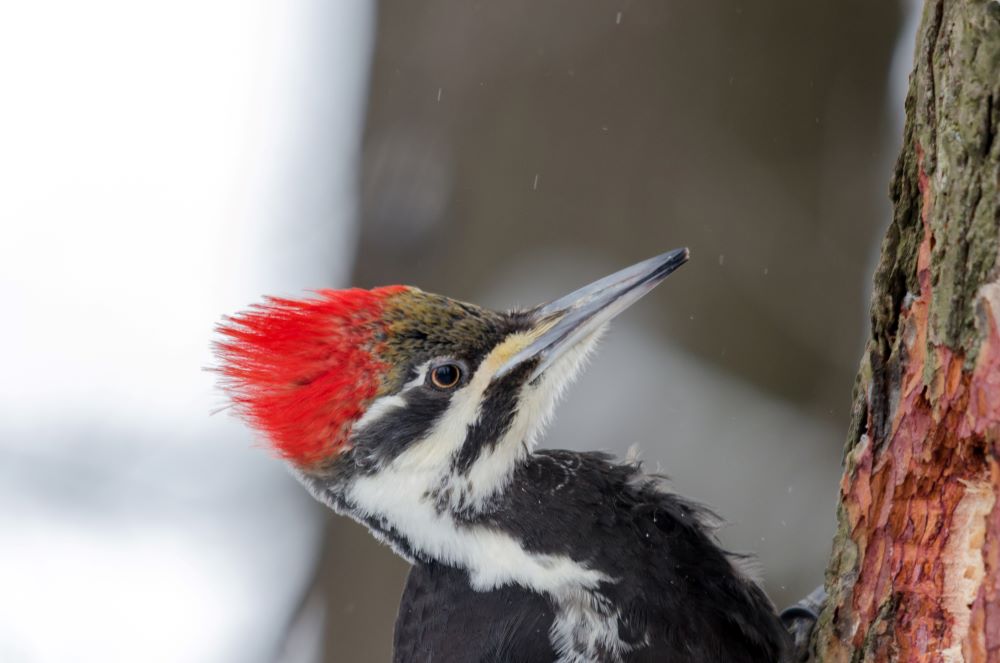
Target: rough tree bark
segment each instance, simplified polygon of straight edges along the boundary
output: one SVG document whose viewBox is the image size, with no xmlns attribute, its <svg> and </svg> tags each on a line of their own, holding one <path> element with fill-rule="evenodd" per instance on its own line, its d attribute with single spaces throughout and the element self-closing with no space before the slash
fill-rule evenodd
<svg viewBox="0 0 1000 663">
<path fill-rule="evenodd" d="M 1000 2 L 996 0 L 926 0 L 906 107 L 904 142 L 891 185 L 894 217 L 883 243 L 871 308 L 871 336 L 858 374 L 838 509 L 838 528 L 825 584 L 830 597 L 817 625 L 813 643 L 820 661 L 1000 661 L 1000 429 L 1000 136 Z"/>
</svg>

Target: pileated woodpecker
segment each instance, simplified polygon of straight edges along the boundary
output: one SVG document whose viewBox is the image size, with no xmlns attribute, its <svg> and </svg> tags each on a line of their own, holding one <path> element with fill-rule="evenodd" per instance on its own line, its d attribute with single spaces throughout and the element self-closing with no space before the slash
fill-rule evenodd
<svg viewBox="0 0 1000 663">
<path fill-rule="evenodd" d="M 405 286 L 318 292 L 304 301 L 273 298 L 225 321 L 216 347 L 224 385 L 242 417 L 264 434 L 318 501 L 358 521 L 412 564 L 397 618 L 394 659 L 401 662 L 426 661 L 753 663 L 787 661 L 790 640 L 765 593 L 740 568 L 739 559 L 721 549 L 713 536 L 709 511 L 666 490 L 661 477 L 644 473 L 637 462 L 619 462 L 604 454 L 536 449 L 537 440 L 559 396 L 576 375 L 608 321 L 652 289 L 689 258 L 683 248 L 638 263 L 550 303 L 526 310 L 497 312 Z"/>
</svg>

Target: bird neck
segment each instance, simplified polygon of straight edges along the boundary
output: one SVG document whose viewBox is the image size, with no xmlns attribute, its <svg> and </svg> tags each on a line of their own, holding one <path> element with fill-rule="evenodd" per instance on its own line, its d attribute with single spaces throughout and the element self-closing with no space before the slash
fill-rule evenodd
<svg viewBox="0 0 1000 663">
<path fill-rule="evenodd" d="M 366 526 L 376 538 L 391 546 L 397 553 L 412 563 L 433 560 L 453 566 L 464 566 L 469 553 L 466 538 L 479 521 L 503 502 L 512 480 L 533 455 L 523 443 L 496 446 L 478 455 L 475 462 L 465 466 L 456 461 L 443 470 L 434 464 L 400 456 L 392 462 L 371 471 L 322 478 L 300 474 L 299 478 L 316 498 L 338 512 Z"/>
<path fill-rule="evenodd" d="M 605 574 L 581 564 L 564 554 L 542 553 L 531 549 L 515 531 L 498 525 L 497 512 L 512 502 L 509 493 L 516 487 L 508 482 L 478 509 L 467 504 L 461 509 L 453 508 L 453 498 L 428 491 L 429 478 L 416 473 L 395 473 L 387 467 L 376 474 L 355 478 L 343 492 L 312 487 L 322 501 L 366 526 L 374 536 L 391 546 L 399 554 L 412 563 L 438 563 L 465 570 L 474 589 L 485 592 L 511 583 L 555 597 L 594 590 L 609 579 Z M 517 463 L 528 464 L 534 456 L 526 452 Z M 453 492 L 458 485 L 451 483 Z"/>
</svg>

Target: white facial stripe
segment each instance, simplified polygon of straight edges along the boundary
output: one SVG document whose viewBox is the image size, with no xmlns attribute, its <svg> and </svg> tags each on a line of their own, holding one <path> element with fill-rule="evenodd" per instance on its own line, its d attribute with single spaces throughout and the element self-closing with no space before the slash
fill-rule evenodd
<svg viewBox="0 0 1000 663">
<path fill-rule="evenodd" d="M 457 509 L 481 506 L 498 492 L 504 489 L 510 480 L 512 467 L 535 447 L 542 432 L 551 420 L 556 404 L 585 364 L 604 328 L 596 331 L 567 352 L 543 374 L 535 385 L 524 385 L 514 420 L 502 439 L 491 449 L 481 454 L 471 466 L 465 476 L 454 478 L 451 494 L 452 506 Z"/>
<path fill-rule="evenodd" d="M 486 356 L 468 384 L 454 392 L 447 409 L 424 439 L 414 443 L 390 462 L 394 470 L 416 472 L 428 471 L 432 476 L 423 494 L 435 493 L 449 487 L 451 503 L 454 508 L 477 508 L 507 485 L 513 468 L 535 445 L 540 434 L 551 418 L 555 404 L 579 372 L 603 331 L 603 326 L 571 348 L 532 385 L 524 385 L 513 423 L 502 439 L 478 457 L 464 475 L 452 476 L 453 461 L 467 438 L 469 427 L 478 421 L 485 392 L 498 369 L 512 356 L 531 342 L 539 332 L 511 334 Z M 354 427 L 358 430 L 378 419 L 395 406 L 404 404 L 399 394 L 377 400 Z M 422 366 L 417 379 L 410 382 L 407 386 L 420 386 L 431 363 Z"/>
<path fill-rule="evenodd" d="M 423 384 L 426 379 L 426 374 L 432 362 L 425 362 L 416 369 L 417 376 L 408 382 L 396 393 L 375 399 L 368 407 L 363 414 L 352 426 L 351 435 L 357 433 L 381 418 L 394 408 L 407 406 L 403 395 L 409 390 Z"/>
<path fill-rule="evenodd" d="M 424 439 L 415 442 L 391 461 L 389 470 L 427 477 L 421 495 L 435 494 L 449 488 L 451 504 L 454 509 L 477 508 L 506 487 L 514 466 L 534 447 L 541 432 L 551 419 L 554 407 L 565 390 L 578 374 L 603 331 L 603 326 L 571 348 L 532 385 L 524 385 L 513 421 L 501 440 L 480 455 L 462 476 L 453 475 L 453 461 L 467 438 L 469 427 L 478 422 L 485 392 L 498 369 L 512 356 L 531 342 L 539 332 L 512 334 L 494 348 L 481 363 L 470 381 L 452 394 L 448 408 Z M 353 427 L 356 432 L 378 420 L 395 407 L 405 406 L 404 393 L 423 384 L 432 362 L 426 362 L 418 369 L 417 374 L 399 393 L 377 399 Z"/>
<path fill-rule="evenodd" d="M 402 395 L 402 392 L 396 394 L 385 396 L 378 398 L 372 402 L 362 416 L 354 424 L 351 430 L 351 434 L 357 433 L 381 418 L 388 412 L 397 407 L 405 407 L 406 402 Z"/>
<path fill-rule="evenodd" d="M 481 403 L 485 392 L 498 368 L 505 362 L 507 358 L 532 341 L 533 337 L 526 334 L 512 334 L 491 351 L 483 360 L 468 384 L 456 390 L 452 395 L 448 408 L 423 440 L 416 442 L 393 460 L 393 466 L 399 469 L 439 468 L 443 473 L 450 469 L 452 458 L 459 450 L 466 437 L 468 428 L 479 419 Z M 436 487 L 440 488 L 445 482 L 445 477 L 442 473 Z"/>
</svg>

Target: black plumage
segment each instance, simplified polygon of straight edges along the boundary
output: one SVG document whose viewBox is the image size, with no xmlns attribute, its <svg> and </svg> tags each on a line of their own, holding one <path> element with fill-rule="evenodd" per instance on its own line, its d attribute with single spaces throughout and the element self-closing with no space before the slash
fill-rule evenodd
<svg viewBox="0 0 1000 663">
<path fill-rule="evenodd" d="M 549 639 L 548 632 L 554 617 L 552 607 L 544 596 L 511 584 L 488 592 L 477 592 L 470 587 L 467 573 L 463 570 L 430 561 L 415 564 L 408 576 L 397 618 L 394 639 L 394 660 L 398 663 L 498 663 L 503 662 L 550 663 L 557 658 Z"/>
<path fill-rule="evenodd" d="M 717 547 L 707 524 L 712 517 L 705 509 L 664 490 L 662 479 L 643 474 L 637 464 L 617 464 L 605 454 L 539 450 L 516 470 L 511 489 L 502 493 L 488 507 L 464 520 L 466 525 L 484 525 L 513 535 L 531 552 L 566 555 L 615 579 L 597 590 L 620 612 L 618 636 L 634 648 L 620 659 L 627 663 L 666 661 L 677 663 L 772 663 L 787 660 L 788 636 L 764 593 L 734 566 L 735 559 Z M 419 559 L 412 569 L 402 599 L 396 633 L 396 661 L 554 661 L 556 657 L 549 632 L 557 608 L 545 596 L 525 588 L 507 586 L 486 593 L 472 589 L 466 571 Z"/>
</svg>

